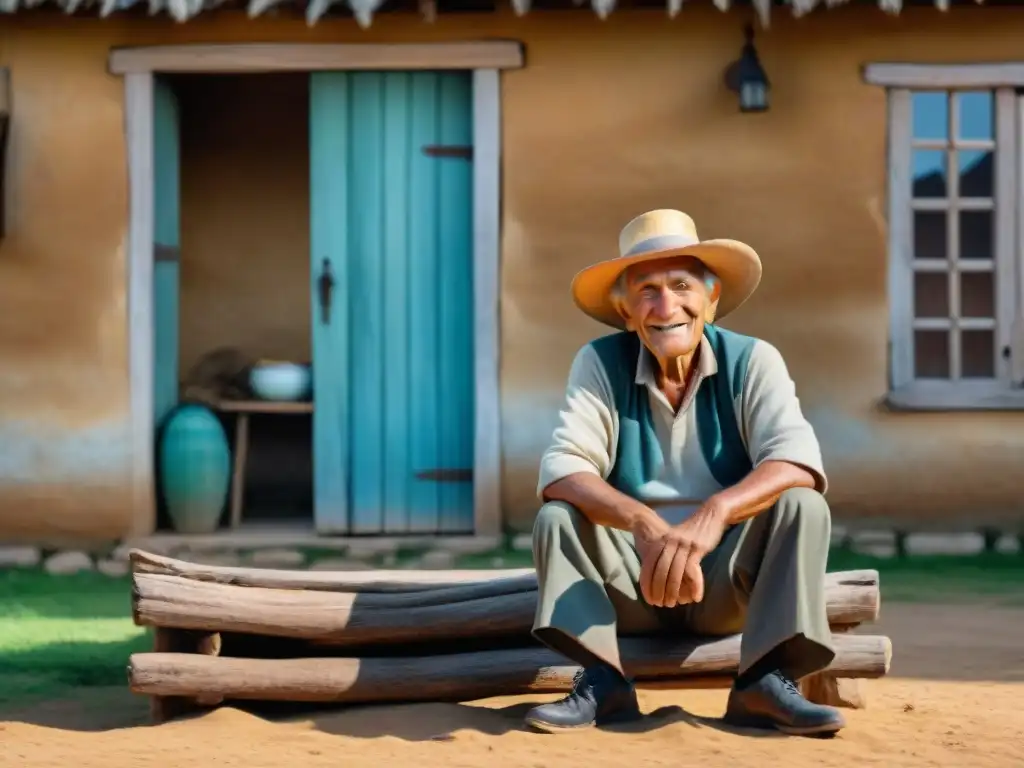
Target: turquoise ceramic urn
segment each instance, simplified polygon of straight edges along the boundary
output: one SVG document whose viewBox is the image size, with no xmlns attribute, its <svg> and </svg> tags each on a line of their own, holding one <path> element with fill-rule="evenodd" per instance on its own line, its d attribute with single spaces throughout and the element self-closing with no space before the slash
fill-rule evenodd
<svg viewBox="0 0 1024 768">
<path fill-rule="evenodd" d="M 159 461 L 162 488 L 168 515 L 176 531 L 189 534 L 209 533 L 216 530 L 227 499 L 230 484 L 231 456 L 228 440 L 220 421 L 210 409 L 198 404 L 185 404 L 173 411 L 165 423 L 160 444 Z"/>
</svg>

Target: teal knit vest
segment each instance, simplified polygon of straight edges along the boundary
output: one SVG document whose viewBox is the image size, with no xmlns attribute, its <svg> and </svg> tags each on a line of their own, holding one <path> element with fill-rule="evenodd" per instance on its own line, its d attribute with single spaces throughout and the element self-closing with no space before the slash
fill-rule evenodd
<svg viewBox="0 0 1024 768">
<path fill-rule="evenodd" d="M 695 399 L 699 444 L 711 474 L 722 487 L 729 487 L 743 479 L 752 470 L 752 463 L 743 442 L 735 417 L 734 400 L 742 389 L 755 339 L 707 324 L 704 331 L 717 360 L 718 372 L 701 383 Z M 602 361 L 610 383 L 619 420 L 619 430 L 616 461 L 607 481 L 618 490 L 634 498 L 639 498 L 640 487 L 657 476 L 664 462 L 654 427 L 647 388 L 635 382 L 641 342 L 634 332 L 621 332 L 594 340 L 591 344 Z"/>
</svg>

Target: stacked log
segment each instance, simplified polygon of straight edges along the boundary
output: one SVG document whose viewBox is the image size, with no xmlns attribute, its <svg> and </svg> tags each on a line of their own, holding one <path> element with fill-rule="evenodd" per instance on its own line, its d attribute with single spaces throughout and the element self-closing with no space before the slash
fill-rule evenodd
<svg viewBox="0 0 1024 768">
<path fill-rule="evenodd" d="M 533 569 L 486 571 L 387 571 L 315 572 L 230 567 L 195 564 L 136 550 L 131 553 L 134 621 L 154 630 L 154 652 L 133 654 L 128 665 L 131 690 L 153 698 L 156 720 L 193 708 L 233 700 L 351 703 L 470 700 L 490 696 L 567 691 L 577 667 L 538 644 L 530 634 L 538 594 Z M 863 570 L 827 574 L 826 601 L 837 657 L 826 671 L 805 681 L 805 694 L 828 703 L 857 706 L 860 693 L 843 695 L 836 680 L 881 677 L 890 669 L 891 645 L 887 637 L 849 633 L 850 629 L 878 618 L 880 599 L 877 571 Z M 640 684 L 729 686 L 739 662 L 740 635 L 722 638 L 626 637 L 620 642 L 624 665 Z"/>
</svg>

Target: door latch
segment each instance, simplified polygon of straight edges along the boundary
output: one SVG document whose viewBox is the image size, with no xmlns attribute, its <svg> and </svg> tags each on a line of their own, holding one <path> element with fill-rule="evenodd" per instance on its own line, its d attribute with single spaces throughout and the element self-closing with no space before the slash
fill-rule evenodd
<svg viewBox="0 0 1024 768">
<path fill-rule="evenodd" d="M 322 324 L 327 325 L 330 323 L 330 319 L 333 291 L 335 284 L 335 280 L 329 259 L 323 258 L 321 268 L 321 273 L 318 279 L 318 289 L 321 319 Z"/>
</svg>

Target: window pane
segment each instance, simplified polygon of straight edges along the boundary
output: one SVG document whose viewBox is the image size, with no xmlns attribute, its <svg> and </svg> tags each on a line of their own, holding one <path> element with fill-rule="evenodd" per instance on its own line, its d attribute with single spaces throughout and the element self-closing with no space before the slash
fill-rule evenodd
<svg viewBox="0 0 1024 768">
<path fill-rule="evenodd" d="M 994 259 L 993 215 L 992 211 L 960 211 L 959 216 L 959 259 Z"/>
<path fill-rule="evenodd" d="M 913 231 L 914 259 L 947 259 L 947 241 L 946 220 L 947 214 L 943 212 L 930 212 L 915 211 L 913 217 Z"/>
<path fill-rule="evenodd" d="M 918 272 L 914 276 L 914 316 L 918 318 L 949 318 L 948 273 Z"/>
<path fill-rule="evenodd" d="M 947 167 L 946 152 L 939 150 L 913 150 L 913 181 L 912 194 L 914 198 L 945 198 L 948 194 L 946 173 Z"/>
<path fill-rule="evenodd" d="M 966 378 L 983 378 L 990 379 L 995 377 L 995 343 L 994 332 L 990 330 L 972 330 L 961 332 L 961 377 Z"/>
<path fill-rule="evenodd" d="M 995 310 L 994 274 L 990 272 L 980 272 L 976 273 L 960 273 L 961 298 L 960 315 L 963 318 L 995 318 Z"/>
<path fill-rule="evenodd" d="M 943 331 L 915 331 L 914 338 L 915 377 L 921 379 L 950 379 L 948 332 Z"/>
<path fill-rule="evenodd" d="M 948 124 L 948 96 L 946 92 L 933 92 L 924 91 L 912 93 L 913 139 L 947 140 L 949 135 Z"/>
<path fill-rule="evenodd" d="M 957 153 L 959 196 L 963 198 L 990 198 L 994 196 L 993 168 L 994 153 L 986 151 L 962 150 Z"/>
<path fill-rule="evenodd" d="M 962 92 L 958 94 L 958 138 L 972 140 L 994 139 L 994 100 L 991 91 L 980 92 Z"/>
</svg>

